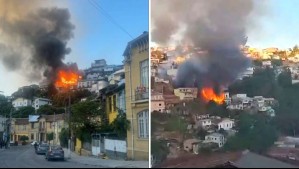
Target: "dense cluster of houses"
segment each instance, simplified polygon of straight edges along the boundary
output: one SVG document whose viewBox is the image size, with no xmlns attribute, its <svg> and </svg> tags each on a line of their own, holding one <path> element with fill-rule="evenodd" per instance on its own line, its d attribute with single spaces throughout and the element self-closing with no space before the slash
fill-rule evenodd
<svg viewBox="0 0 299 169">
<path fill-rule="evenodd" d="M 225 103 L 227 104 L 227 108 L 230 110 L 248 110 L 251 112 L 255 113 L 260 112 L 265 113 L 270 116 L 273 117 L 275 116 L 275 111 L 273 108 L 273 106 L 277 105 L 279 103 L 273 98 L 265 98 L 262 96 L 260 96 L 248 97 L 247 94 L 238 94 L 232 95 L 230 98 L 229 92 L 225 92 Z"/>
<path fill-rule="evenodd" d="M 195 124 L 194 125 L 188 124 L 188 129 L 190 133 L 195 133 L 200 130 L 202 130 L 206 131 L 207 135 L 206 134 L 204 140 L 196 139 L 193 138 L 191 139 L 184 140 L 184 150 L 188 152 L 192 152 L 196 154 L 197 154 L 200 148 L 213 148 L 215 149 L 223 147 L 226 142 L 227 138 L 232 136 L 236 133 L 235 126 L 235 120 L 233 119 L 227 118 L 223 118 L 216 116 L 209 116 L 209 114 L 206 114 L 202 115 L 197 115 L 193 117 L 195 122 Z"/>
</svg>

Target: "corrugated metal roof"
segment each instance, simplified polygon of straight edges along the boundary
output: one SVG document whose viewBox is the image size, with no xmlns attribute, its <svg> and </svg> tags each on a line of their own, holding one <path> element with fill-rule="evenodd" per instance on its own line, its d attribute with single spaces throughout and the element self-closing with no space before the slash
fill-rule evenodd
<svg viewBox="0 0 299 169">
<path fill-rule="evenodd" d="M 38 120 L 40 116 L 38 115 L 29 115 L 29 122 L 38 122 Z"/>
</svg>

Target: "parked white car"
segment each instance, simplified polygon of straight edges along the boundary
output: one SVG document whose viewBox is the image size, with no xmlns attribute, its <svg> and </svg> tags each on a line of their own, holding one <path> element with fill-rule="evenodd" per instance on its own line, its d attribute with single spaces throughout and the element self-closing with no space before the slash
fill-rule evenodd
<svg viewBox="0 0 299 169">
<path fill-rule="evenodd" d="M 35 143 L 38 144 L 38 142 L 37 141 L 33 141 L 31 144 L 33 147 Z"/>
</svg>

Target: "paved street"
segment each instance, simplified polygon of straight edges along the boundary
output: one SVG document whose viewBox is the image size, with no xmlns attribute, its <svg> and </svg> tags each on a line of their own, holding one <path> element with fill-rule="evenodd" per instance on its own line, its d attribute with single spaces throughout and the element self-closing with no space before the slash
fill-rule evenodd
<svg viewBox="0 0 299 169">
<path fill-rule="evenodd" d="M 19 146 L 11 147 L 10 149 L 6 150 L 0 150 L 0 168 L 101 168 L 98 166 L 93 166 L 81 164 L 71 161 L 66 160 L 64 161 L 49 161 L 45 160 L 44 155 L 39 155 L 35 154 L 34 149 L 32 146 L 28 145 L 26 146 Z"/>
</svg>

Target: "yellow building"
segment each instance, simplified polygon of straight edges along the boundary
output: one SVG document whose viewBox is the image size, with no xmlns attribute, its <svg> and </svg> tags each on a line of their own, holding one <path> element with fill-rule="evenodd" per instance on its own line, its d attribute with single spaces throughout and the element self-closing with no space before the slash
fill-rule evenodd
<svg viewBox="0 0 299 169">
<path fill-rule="evenodd" d="M 116 102 L 117 94 L 109 91 L 106 95 L 107 96 L 106 101 L 106 111 L 108 116 L 109 124 L 113 122 L 117 116 L 117 111 Z"/>
<path fill-rule="evenodd" d="M 144 32 L 143 34 L 133 40 L 129 42 L 123 54 L 125 58 L 124 62 L 125 64 L 125 77 L 126 107 L 126 112 L 127 118 L 131 123 L 131 127 L 127 134 L 127 158 L 134 160 L 149 160 L 149 94 L 148 90 L 149 84 L 149 39 L 148 32 Z"/>
<path fill-rule="evenodd" d="M 11 128 L 11 141 L 16 141 L 20 143 L 21 142 L 20 139 L 21 136 L 28 136 L 29 138 L 29 119 L 27 118 L 15 118 L 17 119 L 12 119 Z"/>
<path fill-rule="evenodd" d="M 117 83 L 118 84 L 108 86 L 106 90 L 106 111 L 108 116 L 109 122 L 110 123 L 112 123 L 116 118 L 119 112 L 121 112 L 121 111 L 125 113 L 126 111 L 126 101 L 125 90 L 125 86 L 124 79 Z"/>
<path fill-rule="evenodd" d="M 62 128 L 66 125 L 65 120 L 65 114 L 56 114 L 54 115 L 44 115 L 39 119 L 43 120 L 44 118 L 45 122 L 45 133 L 47 134 L 52 133 L 54 134 L 54 138 L 52 142 L 54 144 L 55 144 L 59 145 L 60 143 L 59 139 L 59 135 L 61 131 Z"/>
<path fill-rule="evenodd" d="M 43 141 L 47 141 L 47 134 L 49 133 L 53 133 L 54 135 L 54 140 L 50 143 L 55 144 L 60 144 L 59 139 L 59 135 L 61 131 L 62 128 L 66 125 L 65 122 L 65 114 L 60 114 L 56 115 L 43 115 L 39 116 L 37 115 L 33 116 L 29 116 L 29 118 L 16 118 L 12 119 L 12 127 L 11 132 L 12 136 L 11 137 L 11 141 L 19 141 L 20 137 L 24 135 L 29 137 L 29 141 L 28 139 L 29 142 L 36 141 L 40 142 Z"/>
</svg>

